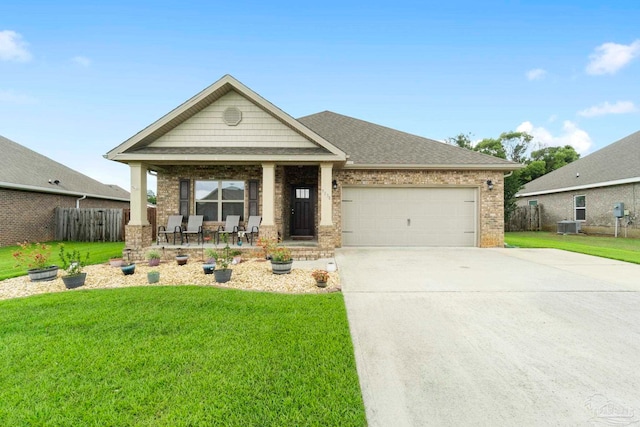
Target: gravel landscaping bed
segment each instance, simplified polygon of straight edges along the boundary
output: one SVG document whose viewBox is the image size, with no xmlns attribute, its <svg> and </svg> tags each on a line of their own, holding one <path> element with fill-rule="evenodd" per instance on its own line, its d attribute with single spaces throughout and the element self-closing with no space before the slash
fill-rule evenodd
<svg viewBox="0 0 640 427">
<path fill-rule="evenodd" d="M 79 288 L 70 290 L 66 289 L 61 278 L 63 272 L 59 271 L 57 279 L 49 282 L 31 282 L 27 276 L 0 281 L 0 300 L 27 296 L 44 293 L 106 288 L 118 288 L 134 286 L 151 286 L 184 285 L 213 286 L 238 289 L 284 293 L 322 293 L 340 290 L 339 275 L 332 272 L 326 288 L 317 287 L 309 269 L 296 268 L 295 260 L 290 274 L 276 275 L 271 272 L 271 263 L 259 260 L 249 260 L 231 266 L 233 271 L 230 282 L 217 284 L 213 274 L 207 275 L 203 274 L 202 263 L 189 261 L 185 266 L 178 266 L 176 262 L 163 262 L 157 267 L 149 267 L 146 262 L 136 264 L 135 275 L 124 276 L 119 267 L 112 267 L 108 264 L 87 266 L 83 269 L 87 274 L 85 285 Z M 147 273 L 150 269 L 160 271 L 160 283 L 147 284 Z"/>
</svg>

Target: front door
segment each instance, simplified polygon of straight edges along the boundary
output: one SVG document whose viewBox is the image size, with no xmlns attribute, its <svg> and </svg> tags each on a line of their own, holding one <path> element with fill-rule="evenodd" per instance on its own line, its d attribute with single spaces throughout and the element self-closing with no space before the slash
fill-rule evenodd
<svg viewBox="0 0 640 427">
<path fill-rule="evenodd" d="M 300 238 L 305 237 L 311 238 L 314 233 L 314 188 L 310 186 L 299 186 L 297 185 L 292 187 L 291 196 L 291 236 Z"/>
</svg>

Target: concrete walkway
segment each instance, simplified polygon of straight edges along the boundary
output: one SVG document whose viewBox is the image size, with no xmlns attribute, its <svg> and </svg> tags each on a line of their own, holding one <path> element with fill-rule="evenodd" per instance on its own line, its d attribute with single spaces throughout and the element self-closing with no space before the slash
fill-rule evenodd
<svg viewBox="0 0 640 427">
<path fill-rule="evenodd" d="M 631 425 L 640 424 L 640 266 L 556 250 L 449 248 L 389 249 L 345 248 L 337 251 L 336 260 L 341 277 L 369 426 L 446 426 Z"/>
</svg>

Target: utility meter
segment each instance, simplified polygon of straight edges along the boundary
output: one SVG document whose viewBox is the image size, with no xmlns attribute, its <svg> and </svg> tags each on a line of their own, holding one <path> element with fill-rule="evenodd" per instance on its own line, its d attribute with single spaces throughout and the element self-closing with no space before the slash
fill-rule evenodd
<svg viewBox="0 0 640 427">
<path fill-rule="evenodd" d="M 619 218 L 625 217 L 624 216 L 624 203 L 622 202 L 616 202 L 618 203 L 614 203 L 613 210 L 614 217 Z"/>
</svg>

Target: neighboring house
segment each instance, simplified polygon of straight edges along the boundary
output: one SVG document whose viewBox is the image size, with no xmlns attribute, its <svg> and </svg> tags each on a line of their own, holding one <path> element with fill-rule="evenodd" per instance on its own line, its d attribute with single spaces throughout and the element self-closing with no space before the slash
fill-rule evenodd
<svg viewBox="0 0 640 427">
<path fill-rule="evenodd" d="M 557 223 L 564 220 L 579 221 L 582 232 L 593 233 L 615 234 L 616 222 L 614 215 L 614 204 L 624 202 L 624 216 L 618 224 L 620 234 L 627 232 L 629 236 L 640 237 L 640 230 L 635 218 L 640 210 L 640 132 L 636 132 L 593 153 L 528 183 L 517 195 L 519 206 L 541 205 L 541 221 L 543 230 L 557 230 Z"/>
<path fill-rule="evenodd" d="M 170 214 L 205 215 L 205 226 L 212 230 L 230 214 L 239 214 L 245 222 L 250 215 L 262 215 L 260 234 L 264 237 L 279 237 L 289 244 L 296 240 L 310 240 L 316 256 L 331 256 L 337 246 L 450 246 L 503 247 L 503 176 L 521 165 L 327 111 L 296 120 L 232 77 L 227 75 L 109 152 L 106 158 L 129 164 L 131 172 L 132 214 L 126 233 L 128 247 L 139 252 L 150 245 L 147 221 L 142 208 L 145 204 L 147 170 L 157 171 L 157 222 L 165 225 Z"/>
<path fill-rule="evenodd" d="M 0 136 L 0 150 L 3 154 L 0 163 L 0 246 L 14 245 L 18 242 L 27 241 L 49 241 L 54 239 L 54 211 L 56 207 L 107 208 L 129 208 L 129 193 L 120 187 L 103 184 L 10 140 Z"/>
</svg>

